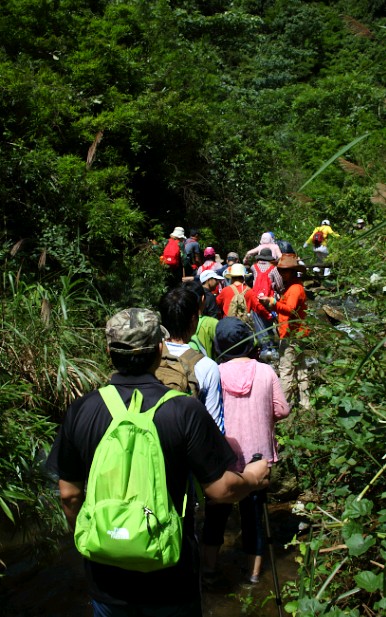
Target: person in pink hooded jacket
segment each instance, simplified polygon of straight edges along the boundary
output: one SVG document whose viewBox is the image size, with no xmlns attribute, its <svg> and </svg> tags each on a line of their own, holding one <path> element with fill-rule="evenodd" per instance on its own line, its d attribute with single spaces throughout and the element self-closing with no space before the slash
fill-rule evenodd
<svg viewBox="0 0 386 617">
<path fill-rule="evenodd" d="M 267 232 L 262 234 L 260 241 L 260 244 L 256 247 L 248 251 L 244 256 L 243 263 L 246 264 L 248 260 L 248 258 L 253 256 L 259 254 L 262 249 L 270 249 L 273 256 L 275 260 L 279 260 L 282 255 L 282 253 L 278 245 L 273 240 L 272 236 L 270 232 Z"/>
<path fill-rule="evenodd" d="M 254 336 L 248 325 L 236 317 L 224 317 L 216 327 L 215 345 L 219 358 L 223 363 L 219 365 L 224 406 L 225 436 L 237 456 L 234 471 L 242 471 L 255 453 L 261 453 L 270 465 L 278 461 L 277 443 L 274 432 L 274 426 L 277 421 L 288 416 L 290 408 L 285 398 L 278 377 L 270 365 L 257 362 L 254 358 Z M 264 535 L 262 523 L 262 516 L 264 496 L 262 492 L 256 492 L 240 502 L 239 506 L 240 510 L 243 549 L 248 554 L 248 580 L 252 583 L 258 583 L 264 548 Z M 215 572 L 216 562 L 219 550 L 224 541 L 225 526 L 232 507 L 227 504 L 213 505 L 209 504 L 206 509 L 206 515 L 203 532 L 203 545 L 204 573 Z"/>
</svg>

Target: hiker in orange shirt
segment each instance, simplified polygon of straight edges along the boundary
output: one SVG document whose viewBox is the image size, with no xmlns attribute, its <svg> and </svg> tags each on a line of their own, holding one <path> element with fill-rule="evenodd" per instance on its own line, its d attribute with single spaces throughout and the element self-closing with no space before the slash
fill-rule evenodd
<svg viewBox="0 0 386 617">
<path fill-rule="evenodd" d="M 306 269 L 304 265 L 300 264 L 296 255 L 286 254 L 280 258 L 277 267 L 279 272 L 283 279 L 285 290 L 279 301 L 267 296 L 260 298 L 260 302 L 269 309 L 277 312 L 278 318 L 278 328 L 280 340 L 279 349 L 279 371 L 282 388 L 288 402 L 293 405 L 295 401 L 295 391 L 299 389 L 299 404 L 306 410 L 310 408 L 308 389 L 308 377 L 304 354 L 299 348 L 301 344 L 301 338 L 308 335 L 309 330 L 304 322 L 307 308 L 305 290 L 302 282 L 298 276 L 298 272 L 304 273 Z"/>
</svg>

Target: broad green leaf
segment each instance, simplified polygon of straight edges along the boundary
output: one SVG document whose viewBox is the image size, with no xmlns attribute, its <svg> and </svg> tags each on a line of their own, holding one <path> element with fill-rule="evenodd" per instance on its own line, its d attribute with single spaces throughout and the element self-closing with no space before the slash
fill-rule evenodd
<svg viewBox="0 0 386 617">
<path fill-rule="evenodd" d="M 324 398 L 331 399 L 333 393 L 331 389 L 325 386 L 318 387 L 316 392 L 318 397 L 322 397 Z"/>
<path fill-rule="evenodd" d="M 354 577 L 358 586 L 363 589 L 370 593 L 373 593 L 378 590 L 382 590 L 383 578 L 383 574 L 381 573 L 377 575 L 370 571 L 363 571 Z"/>
<path fill-rule="evenodd" d="M 372 536 L 365 537 L 361 534 L 354 534 L 346 540 L 346 544 L 349 549 L 349 554 L 351 555 L 358 556 L 366 553 L 368 549 L 376 543 L 376 539 Z"/>
<path fill-rule="evenodd" d="M 4 500 L 0 497 L 0 506 L 6 516 L 15 524 L 15 520 L 13 514 L 10 509 L 9 507 Z"/>
<path fill-rule="evenodd" d="M 291 601 L 284 605 L 284 610 L 288 613 L 295 614 L 298 608 L 298 602 L 296 601 Z"/>
<path fill-rule="evenodd" d="M 346 508 L 343 513 L 342 517 L 343 519 L 348 518 L 356 518 L 369 515 L 371 513 L 373 506 L 373 502 L 367 499 L 363 499 L 360 501 L 352 501 L 350 504 L 346 505 Z"/>
<path fill-rule="evenodd" d="M 353 535 L 356 534 L 362 534 L 363 532 L 363 525 L 357 520 L 353 519 L 344 524 L 342 530 L 342 535 L 345 541 Z"/>
<path fill-rule="evenodd" d="M 298 610 L 302 616 L 309 615 L 310 617 L 319 614 L 326 605 L 320 602 L 314 598 L 302 598 L 299 602 L 299 606 Z"/>
</svg>

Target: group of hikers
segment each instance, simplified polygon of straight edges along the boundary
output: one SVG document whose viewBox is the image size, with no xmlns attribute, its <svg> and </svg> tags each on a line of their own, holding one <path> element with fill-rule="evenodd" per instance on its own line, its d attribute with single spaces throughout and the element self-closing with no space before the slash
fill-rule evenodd
<svg viewBox="0 0 386 617">
<path fill-rule="evenodd" d="M 305 320 L 307 304 L 302 278 L 306 268 L 288 243 L 277 244 L 271 231 L 262 234 L 259 245 L 246 253 L 242 259 L 232 250 L 224 262 L 210 245 L 201 253 L 198 231 L 193 229 L 186 240 L 184 229 L 176 226 L 160 258 L 170 272 L 169 287 L 155 311 L 144 308 L 126 308 L 109 319 L 106 326 L 108 352 L 116 371 L 107 387 L 85 394 L 70 405 L 48 459 L 48 467 L 57 473 L 63 508 L 79 551 L 85 556 L 86 574 L 95 617 L 202 617 L 200 586 L 215 581 L 218 574 L 218 558 L 232 504 L 238 502 L 247 581 L 251 585 L 258 583 L 264 554 L 263 507 L 272 465 L 278 460 L 274 423 L 288 416 L 293 405 L 307 411 L 310 407 L 307 370 L 301 341 L 309 335 Z M 202 492 L 204 496 L 205 508 L 201 545 L 197 543 L 194 513 Z M 278 375 L 270 364 L 259 361 L 264 351 L 277 347 L 279 356 Z M 320 246 L 325 247 L 328 234 L 336 235 L 325 219 L 307 241 L 321 231 Z M 256 258 L 252 266 L 247 268 L 250 258 Z"/>
</svg>

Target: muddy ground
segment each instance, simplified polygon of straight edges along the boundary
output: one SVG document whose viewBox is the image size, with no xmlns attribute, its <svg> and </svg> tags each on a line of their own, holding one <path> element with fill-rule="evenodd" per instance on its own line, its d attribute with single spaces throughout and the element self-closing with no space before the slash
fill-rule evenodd
<svg viewBox="0 0 386 617">
<path fill-rule="evenodd" d="M 2 559 L 7 565 L 0 583 L 0 617 L 92 617 L 92 612 L 85 589 L 82 559 L 74 547 L 71 536 L 66 536 L 62 541 L 59 552 L 48 560 L 38 563 L 27 546 L 15 548 L 2 555 Z M 244 584 L 244 574 L 245 558 L 240 548 L 238 515 L 236 509 L 229 521 L 225 545 L 221 553 L 220 565 L 223 576 L 217 586 L 203 590 L 204 617 L 236 617 L 247 614 L 262 617 L 271 617 L 278 614 L 275 599 L 271 599 L 262 607 L 265 600 L 274 590 L 272 574 L 268 551 L 264 561 L 264 570 L 258 584 L 253 586 Z M 296 578 L 295 548 L 284 549 L 284 545 L 290 541 L 298 529 L 299 519 L 292 514 L 287 504 L 270 505 L 271 534 L 274 540 L 274 554 L 280 583 Z"/>
</svg>

